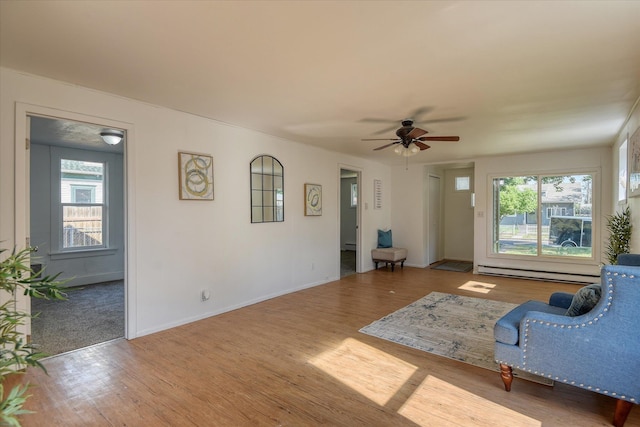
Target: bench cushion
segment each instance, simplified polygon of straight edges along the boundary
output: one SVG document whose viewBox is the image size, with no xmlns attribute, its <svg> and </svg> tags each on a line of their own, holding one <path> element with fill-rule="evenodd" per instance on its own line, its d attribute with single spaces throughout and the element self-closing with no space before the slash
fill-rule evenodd
<svg viewBox="0 0 640 427">
<path fill-rule="evenodd" d="M 379 248 L 371 250 L 372 259 L 375 260 L 393 262 L 402 260 L 406 259 L 407 255 L 407 249 L 403 248 L 395 248 Z"/>
</svg>

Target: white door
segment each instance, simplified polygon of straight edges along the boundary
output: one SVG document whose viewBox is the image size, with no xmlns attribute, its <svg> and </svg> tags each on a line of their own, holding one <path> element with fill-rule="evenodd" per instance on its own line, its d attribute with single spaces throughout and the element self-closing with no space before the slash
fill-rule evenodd
<svg viewBox="0 0 640 427">
<path fill-rule="evenodd" d="M 435 176 L 429 175 L 429 194 L 428 198 L 429 202 L 428 211 L 428 264 L 431 264 L 440 260 L 439 250 L 440 232 L 440 178 Z"/>
</svg>

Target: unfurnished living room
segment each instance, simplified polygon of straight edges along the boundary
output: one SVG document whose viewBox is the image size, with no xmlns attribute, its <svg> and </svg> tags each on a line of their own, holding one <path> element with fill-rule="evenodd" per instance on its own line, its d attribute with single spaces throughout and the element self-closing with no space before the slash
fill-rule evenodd
<svg viewBox="0 0 640 427">
<path fill-rule="evenodd" d="M 640 77 L 640 1 L 37 1 L 1 0 L 0 7 L 0 321 L 3 343 L 1 424 L 29 426 L 640 426 L 640 260 Z M 11 283 L 53 293 L 59 287 L 65 300 L 43 299 L 41 293 L 12 290 Z M 31 351 L 43 358 L 27 367 L 13 359 Z M 47 289 L 52 274 L 58 283 Z"/>
</svg>

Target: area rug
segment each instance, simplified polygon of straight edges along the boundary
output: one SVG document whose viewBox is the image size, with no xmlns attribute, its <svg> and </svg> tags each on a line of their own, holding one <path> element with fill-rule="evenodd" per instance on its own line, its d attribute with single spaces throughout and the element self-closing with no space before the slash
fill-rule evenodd
<svg viewBox="0 0 640 427">
<path fill-rule="evenodd" d="M 32 342 L 39 351 L 51 356 L 119 338 L 124 337 L 124 281 L 115 281 L 64 289 L 68 299 L 63 301 L 32 298 L 32 313 L 38 316 L 32 320 Z"/>
<path fill-rule="evenodd" d="M 498 372 L 499 367 L 494 358 L 494 347 L 493 328 L 496 321 L 517 305 L 515 304 L 436 292 L 433 292 L 419 300 L 382 318 L 361 329 L 360 332 L 420 350 Z M 514 370 L 514 376 L 548 385 L 553 384 L 549 379 Z"/>
<path fill-rule="evenodd" d="M 457 261 L 447 261 L 430 268 L 440 270 L 460 272 L 467 272 L 471 271 L 473 267 L 473 263 L 469 262 Z"/>
</svg>

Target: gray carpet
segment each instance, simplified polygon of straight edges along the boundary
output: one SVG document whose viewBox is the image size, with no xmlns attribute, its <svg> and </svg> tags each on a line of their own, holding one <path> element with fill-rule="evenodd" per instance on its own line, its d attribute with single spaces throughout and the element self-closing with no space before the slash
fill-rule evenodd
<svg viewBox="0 0 640 427">
<path fill-rule="evenodd" d="M 516 306 L 515 304 L 436 292 L 433 292 L 419 300 L 362 328 L 360 332 L 434 354 L 498 372 L 499 367 L 494 358 L 494 349 L 493 326 L 498 319 Z M 515 376 L 544 384 L 553 384 L 547 379 L 522 372 L 513 371 Z"/>
<path fill-rule="evenodd" d="M 124 284 L 122 280 L 66 289 L 68 299 L 64 301 L 45 300 L 32 298 L 32 313 L 39 315 L 32 320 L 32 343 L 37 346 L 38 350 L 50 356 L 70 351 L 122 337 L 124 336 Z"/>
<path fill-rule="evenodd" d="M 446 261 L 433 267 L 431 267 L 432 269 L 449 271 L 462 272 L 467 272 L 471 271 L 473 267 L 473 263 L 469 262 L 461 261 Z"/>
<path fill-rule="evenodd" d="M 345 250 L 341 252 L 341 278 L 356 273 L 356 251 Z"/>
</svg>

